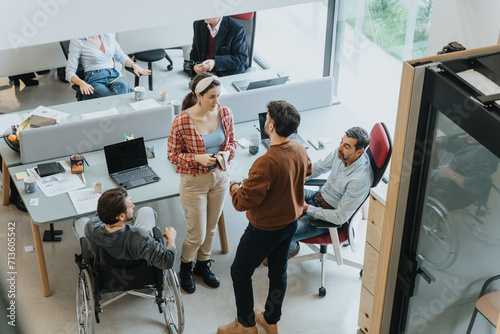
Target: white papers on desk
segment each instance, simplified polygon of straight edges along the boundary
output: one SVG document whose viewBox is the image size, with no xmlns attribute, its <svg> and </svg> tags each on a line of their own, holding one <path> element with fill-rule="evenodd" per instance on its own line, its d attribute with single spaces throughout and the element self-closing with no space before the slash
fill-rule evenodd
<svg viewBox="0 0 500 334">
<path fill-rule="evenodd" d="M 84 120 L 88 119 L 92 119 L 117 114 L 119 113 L 117 109 L 114 107 L 109 109 L 101 111 L 86 113 L 81 115 L 82 119 Z"/>
<path fill-rule="evenodd" d="M 148 99 L 132 103 L 129 105 L 137 111 L 138 110 L 143 110 L 158 107 L 160 107 L 160 104 L 153 99 L 151 98 L 152 99 Z"/>
<path fill-rule="evenodd" d="M 67 118 L 70 114 L 55 110 L 47 107 L 41 106 L 40 106 L 28 113 L 28 116 L 32 116 L 35 115 L 43 117 L 55 119 L 58 121 Z"/>
<path fill-rule="evenodd" d="M 37 184 L 46 197 L 51 197 L 71 191 L 85 187 L 85 185 L 77 174 L 73 174 L 69 172 L 52 175 L 44 178 L 37 181 Z"/>
<path fill-rule="evenodd" d="M 7 130 L 11 128 L 12 125 L 18 125 L 23 121 L 20 116 L 19 114 L 6 114 L 0 116 L 0 134 L 3 135 Z"/>
<path fill-rule="evenodd" d="M 471 85 L 483 94 L 486 95 L 491 95 L 500 93 L 500 86 L 499 86 L 481 73 L 471 69 L 461 72 L 457 73 L 460 77 Z M 500 104 L 500 100 L 494 101 L 498 104 Z"/>
<path fill-rule="evenodd" d="M 82 189 L 68 192 L 68 194 L 74 206 L 77 213 L 82 214 L 89 212 L 95 212 L 97 209 L 97 203 L 101 193 L 96 193 L 93 188 L 86 188 Z"/>
</svg>

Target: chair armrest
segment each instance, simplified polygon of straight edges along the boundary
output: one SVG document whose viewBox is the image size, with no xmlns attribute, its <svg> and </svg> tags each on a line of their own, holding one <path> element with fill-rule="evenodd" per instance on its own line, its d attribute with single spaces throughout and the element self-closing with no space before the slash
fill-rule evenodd
<svg viewBox="0 0 500 334">
<path fill-rule="evenodd" d="M 311 223 L 312 226 L 318 228 L 337 228 L 341 227 L 341 225 L 337 225 L 332 223 L 321 220 L 312 220 Z"/>
<path fill-rule="evenodd" d="M 324 185 L 326 183 L 326 179 L 308 179 L 310 180 L 306 180 L 305 185 L 308 186 L 316 186 L 320 187 Z"/>
<path fill-rule="evenodd" d="M 135 75 L 133 76 L 137 76 L 135 73 L 133 68 L 126 66 L 124 66 L 125 70 L 126 70 L 131 73 Z M 140 78 L 140 75 L 139 76 Z"/>
</svg>

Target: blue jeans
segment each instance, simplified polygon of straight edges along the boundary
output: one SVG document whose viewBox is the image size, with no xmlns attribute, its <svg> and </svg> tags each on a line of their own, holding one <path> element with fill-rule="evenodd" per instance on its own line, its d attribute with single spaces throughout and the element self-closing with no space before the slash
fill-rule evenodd
<svg viewBox="0 0 500 334">
<path fill-rule="evenodd" d="M 298 226 L 296 231 L 291 241 L 290 248 L 290 252 L 297 247 L 298 240 L 302 240 L 308 238 L 320 235 L 328 232 L 328 228 L 317 228 L 311 225 L 311 222 L 314 218 L 306 214 L 298 220 Z M 307 204 L 319 207 L 321 206 L 317 200 L 317 195 L 319 191 L 312 191 L 308 189 L 304 189 L 304 199 Z"/>
<path fill-rule="evenodd" d="M 282 306 L 286 290 L 287 282 L 287 274 L 286 272 L 290 241 L 297 228 L 297 222 L 296 220 L 281 229 L 274 231 L 266 231 L 256 228 L 249 224 L 241 238 L 236 253 L 235 258 L 231 267 L 231 274 L 236 302 L 238 321 L 245 327 L 255 327 L 254 301 L 253 297 L 252 276 L 255 270 L 267 256 L 268 262 L 269 289 L 264 314 L 266 321 L 270 324 L 276 324 L 280 319 Z"/>
<path fill-rule="evenodd" d="M 113 68 L 109 69 L 103 69 L 85 72 L 85 82 L 91 85 L 94 89 L 93 94 L 89 95 L 83 95 L 84 100 L 114 95 L 129 93 L 130 89 L 128 82 L 122 78 L 118 79 L 110 85 L 108 84 L 115 79 L 121 74 Z"/>
</svg>

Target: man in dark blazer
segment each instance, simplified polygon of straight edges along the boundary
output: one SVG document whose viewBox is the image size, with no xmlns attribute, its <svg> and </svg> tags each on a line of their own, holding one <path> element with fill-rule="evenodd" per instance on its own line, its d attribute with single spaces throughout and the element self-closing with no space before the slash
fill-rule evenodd
<svg viewBox="0 0 500 334">
<path fill-rule="evenodd" d="M 229 17 L 217 17 L 217 18 L 195 21 L 193 25 L 194 31 L 193 43 L 190 58 L 193 64 L 192 72 L 192 76 L 204 72 L 213 72 L 219 76 L 223 76 L 241 73 L 245 71 L 248 54 L 248 49 L 245 28 L 235 20 Z"/>
</svg>

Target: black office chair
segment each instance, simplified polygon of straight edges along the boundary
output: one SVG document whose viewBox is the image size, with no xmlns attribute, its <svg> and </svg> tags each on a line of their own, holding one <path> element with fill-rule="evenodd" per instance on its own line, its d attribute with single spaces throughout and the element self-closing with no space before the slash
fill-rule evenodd
<svg viewBox="0 0 500 334">
<path fill-rule="evenodd" d="M 289 259 L 289 263 L 300 262 L 319 259 L 321 262 L 321 286 L 318 294 L 322 297 L 326 295 L 325 280 L 325 266 L 326 260 L 334 261 L 339 265 L 347 265 L 355 268 L 362 269 L 363 265 L 345 258 L 342 255 L 341 245 L 351 246 L 352 251 L 356 253 L 358 244 L 357 241 L 358 235 L 356 227 L 361 218 L 361 209 L 369 194 L 368 194 L 363 202 L 349 219 L 345 223 L 340 226 L 321 220 L 314 220 L 310 223 L 317 228 L 328 228 L 328 232 L 317 236 L 304 239 L 299 241 L 305 244 L 315 252 L 314 254 L 305 255 L 294 257 Z M 390 159 L 392 151 L 392 142 L 387 127 L 383 122 L 375 124 L 371 132 L 371 141 L 369 146 L 366 150 L 374 176 L 373 182 L 371 188 L 375 187 L 382 178 Z M 312 179 L 306 181 L 306 185 L 322 187 L 326 180 L 322 179 Z M 333 246 L 334 254 L 328 254 L 327 249 L 328 244 Z M 320 248 L 314 246 L 319 244 Z"/>
<path fill-rule="evenodd" d="M 59 42 L 64 55 L 67 61 L 68 60 L 70 39 L 65 41 L 61 41 Z M 81 101 L 83 98 L 83 94 L 82 94 L 78 85 L 72 84 L 72 88 L 75 92 L 76 93 L 75 98 L 76 96 L 77 101 Z M 81 64 L 79 63 L 76 73 L 76 74 L 81 80 L 85 80 L 84 70 Z M 61 80 L 67 82 L 66 80 L 61 79 L 61 75 L 65 77 L 65 68 L 58 68 L 58 74 Z M 132 68 L 123 66 L 125 69 L 135 75 L 135 74 Z M 136 84 L 138 79 L 136 75 Z"/>
<path fill-rule="evenodd" d="M 254 53 L 255 32 L 256 24 L 256 12 L 250 12 L 248 13 L 233 15 L 231 17 L 241 24 L 242 24 L 246 31 L 246 38 L 248 49 L 248 56 L 246 66 L 248 73 L 248 69 L 252 68 L 253 57 Z"/>
<path fill-rule="evenodd" d="M 184 326 L 184 313 L 179 284 L 175 273 L 172 269 L 164 270 L 151 266 L 144 260 L 118 260 L 110 256 L 107 252 L 100 248 L 97 255 L 92 254 L 88 248 L 87 238 L 80 238 L 81 255 L 75 254 L 75 260 L 80 270 L 78 279 L 76 301 L 79 333 L 95 333 L 95 324 L 100 322 L 99 315 L 103 307 L 128 294 L 146 298 L 154 299 L 160 313 L 164 315 L 168 333 L 182 333 Z M 112 292 L 123 292 L 123 293 L 101 304 L 100 301 L 103 294 Z M 153 229 L 154 238 L 163 244 L 165 243 L 160 230 L 156 225 Z M 135 291 L 141 289 L 153 288 L 154 294 Z"/>
<path fill-rule="evenodd" d="M 169 65 L 167 66 L 167 70 L 170 71 L 173 69 L 173 62 L 167 52 L 163 49 L 157 49 L 153 50 L 145 51 L 134 53 L 131 57 L 134 61 L 136 60 L 146 62 L 148 63 L 148 69 L 151 70 L 151 74 L 149 77 L 149 90 L 153 91 L 153 74 L 152 63 L 160 60 L 165 58 L 169 61 Z M 139 86 L 139 77 L 135 77 L 135 86 Z"/>
</svg>

